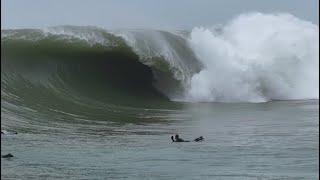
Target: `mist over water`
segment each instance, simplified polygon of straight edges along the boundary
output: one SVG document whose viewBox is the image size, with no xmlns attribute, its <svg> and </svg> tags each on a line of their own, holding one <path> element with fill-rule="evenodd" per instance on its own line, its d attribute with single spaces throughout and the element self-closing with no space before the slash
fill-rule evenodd
<svg viewBox="0 0 320 180">
<path fill-rule="evenodd" d="M 280 100 L 303 99 L 318 99 L 319 83 L 319 44 L 318 37 L 319 29 L 317 25 L 299 19 L 289 14 L 270 14 L 252 13 L 238 16 L 220 29 L 194 28 L 191 33 L 189 42 L 199 61 L 204 64 L 204 68 L 198 73 L 192 76 L 190 86 L 187 90 L 186 97 L 187 101 L 207 101 L 212 102 L 216 101 L 229 102 L 245 101 L 246 102 L 262 102 L 276 99 Z"/>
</svg>

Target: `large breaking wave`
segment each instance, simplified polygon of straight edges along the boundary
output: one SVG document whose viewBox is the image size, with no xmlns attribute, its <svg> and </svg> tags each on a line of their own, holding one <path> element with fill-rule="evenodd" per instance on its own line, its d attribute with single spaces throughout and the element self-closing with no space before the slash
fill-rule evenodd
<svg viewBox="0 0 320 180">
<path fill-rule="evenodd" d="M 136 99 L 169 99 L 175 101 L 208 102 L 263 102 L 272 100 L 309 99 L 318 99 L 319 83 L 319 55 L 318 26 L 309 22 L 301 20 L 289 14 L 268 14 L 252 13 L 239 16 L 223 26 L 215 26 L 210 28 L 198 27 L 190 31 L 128 30 L 106 30 L 95 27 L 60 26 L 41 29 L 2 30 L 1 44 L 2 63 L 1 80 L 2 99 L 12 99 L 23 96 L 25 100 L 32 96 L 40 96 L 46 102 L 45 98 L 69 99 L 81 103 L 80 95 L 88 99 L 115 103 L 126 102 L 131 98 L 133 105 Z"/>
</svg>

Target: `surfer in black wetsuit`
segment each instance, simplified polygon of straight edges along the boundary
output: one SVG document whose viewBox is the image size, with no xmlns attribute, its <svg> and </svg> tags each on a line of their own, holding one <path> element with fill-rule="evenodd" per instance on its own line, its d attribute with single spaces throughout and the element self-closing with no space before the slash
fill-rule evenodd
<svg viewBox="0 0 320 180">
<path fill-rule="evenodd" d="M 175 136 L 175 139 L 172 135 L 171 138 L 172 142 L 189 142 L 191 141 L 183 140 L 182 137 L 181 139 L 177 133 Z M 195 139 L 193 140 L 196 142 L 200 142 L 204 140 L 203 136 L 201 136 Z"/>
<path fill-rule="evenodd" d="M 9 158 L 14 157 L 10 152 L 9 154 L 3 155 L 0 157 L 5 158 Z"/>
<path fill-rule="evenodd" d="M 180 138 L 178 134 L 176 134 L 175 137 L 175 142 L 189 142 L 191 141 L 186 141 L 181 138 Z"/>
</svg>

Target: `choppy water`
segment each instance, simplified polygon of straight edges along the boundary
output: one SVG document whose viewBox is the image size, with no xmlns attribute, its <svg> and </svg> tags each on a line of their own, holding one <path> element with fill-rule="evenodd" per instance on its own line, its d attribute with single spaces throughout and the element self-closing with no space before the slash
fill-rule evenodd
<svg viewBox="0 0 320 180">
<path fill-rule="evenodd" d="M 319 163 L 319 101 L 276 101 L 274 102 L 254 104 L 240 103 L 231 104 L 221 103 L 181 104 L 171 110 L 150 112 L 147 120 L 131 123 L 111 123 L 107 121 L 96 121 L 88 123 L 84 121 L 65 123 L 60 122 L 51 123 L 43 118 L 44 125 L 40 122 L 13 120 L 2 116 L 2 128 L 22 131 L 15 135 L 1 135 L 1 154 L 11 153 L 16 157 L 1 160 L 1 179 L 8 179 L 140 179 L 291 179 L 318 179 Z M 175 133 L 179 133 L 184 139 L 192 139 L 201 135 L 205 137 L 205 141 L 200 143 L 193 142 L 187 143 L 171 143 L 170 136 Z M 20 128 L 26 125 L 30 128 Z"/>
</svg>

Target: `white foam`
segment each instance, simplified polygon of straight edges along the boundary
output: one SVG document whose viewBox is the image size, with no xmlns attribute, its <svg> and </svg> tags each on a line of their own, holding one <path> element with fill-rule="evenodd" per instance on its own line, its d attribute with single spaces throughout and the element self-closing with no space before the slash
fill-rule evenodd
<svg viewBox="0 0 320 180">
<path fill-rule="evenodd" d="M 318 99 L 319 83 L 319 29 L 317 25 L 311 23 L 297 18 L 289 14 L 271 14 L 252 13 L 239 16 L 223 27 L 221 32 L 206 28 L 194 28 L 191 33 L 189 42 L 197 57 L 204 65 L 204 69 L 192 77 L 190 82 L 190 86 L 186 88 L 186 100 L 198 102 L 201 101 L 209 102 L 213 101 L 234 102 L 244 101 L 245 102 L 262 102 L 274 99 L 286 100 L 297 99 Z"/>
</svg>

